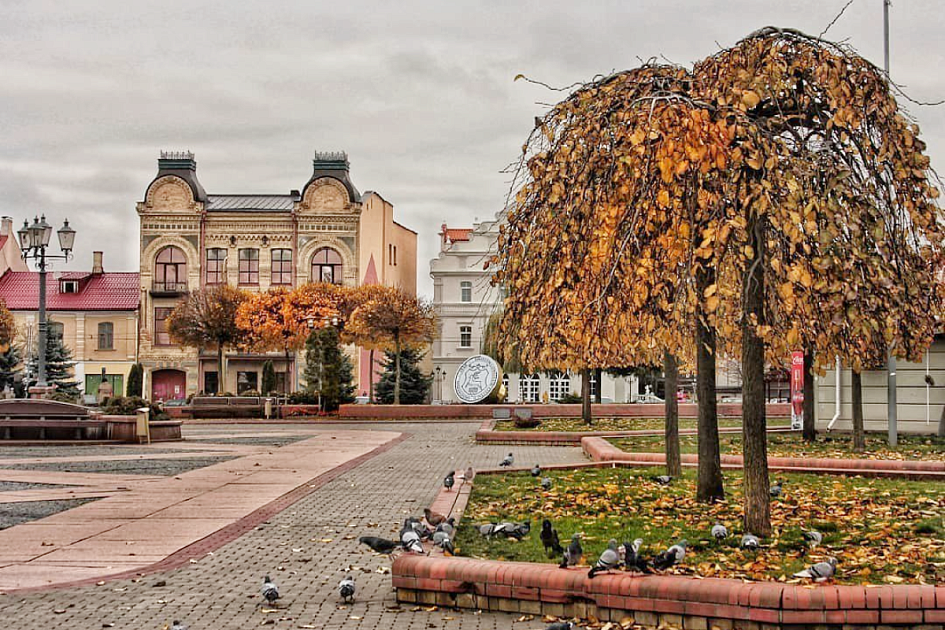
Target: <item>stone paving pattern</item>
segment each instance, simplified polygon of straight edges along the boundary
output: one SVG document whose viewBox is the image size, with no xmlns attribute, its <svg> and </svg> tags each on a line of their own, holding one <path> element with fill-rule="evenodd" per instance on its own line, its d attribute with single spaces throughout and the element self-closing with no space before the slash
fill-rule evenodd
<svg viewBox="0 0 945 630">
<path fill-rule="evenodd" d="M 249 533 L 179 569 L 134 580 L 118 580 L 92 586 L 0 595 L 0 613 L 18 629 L 47 628 L 102 628 L 105 623 L 115 628 L 156 629 L 180 618 L 191 630 L 256 627 L 270 620 L 275 628 L 315 627 L 321 629 L 512 629 L 545 627 L 539 620 L 517 622 L 518 615 L 419 609 L 396 604 L 390 575 L 376 571 L 390 566 L 390 559 L 375 555 L 355 540 L 361 535 L 394 536 L 406 514 L 420 515 L 436 494 L 447 470 L 467 467 L 493 468 L 510 449 L 520 463 L 572 463 L 586 461 L 578 448 L 518 447 L 475 445 L 473 436 L 480 423 L 333 425 L 330 430 L 396 431 L 412 434 L 410 438 L 331 481 Z M 258 594 L 263 574 L 270 573 L 283 592 L 279 612 L 265 613 Z M 336 586 L 349 566 L 356 576 L 358 593 L 354 605 L 341 605 Z M 266 426 L 266 431 L 299 431 L 299 425 Z M 239 432 L 224 425 L 219 428 L 233 434 Z"/>
</svg>

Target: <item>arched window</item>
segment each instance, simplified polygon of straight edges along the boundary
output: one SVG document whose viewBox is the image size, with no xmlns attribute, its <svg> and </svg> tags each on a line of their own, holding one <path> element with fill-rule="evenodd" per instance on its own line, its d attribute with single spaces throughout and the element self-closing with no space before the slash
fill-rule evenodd
<svg viewBox="0 0 945 630">
<path fill-rule="evenodd" d="M 552 401 L 557 401 L 571 393 L 570 375 L 566 372 L 557 372 L 551 375 L 549 391 L 549 399 Z"/>
<path fill-rule="evenodd" d="M 540 380 L 538 374 L 526 375 L 521 373 L 519 381 L 519 397 L 522 403 L 535 403 L 539 401 Z"/>
<path fill-rule="evenodd" d="M 226 282 L 226 261 L 227 251 L 223 248 L 207 248 L 206 275 L 206 282 L 209 285 L 222 284 Z"/>
<path fill-rule="evenodd" d="M 342 284 L 343 278 L 343 264 L 342 259 L 339 253 L 333 249 L 325 247 L 316 251 L 312 259 L 311 282 L 323 282 L 331 284 Z"/>
<path fill-rule="evenodd" d="M 167 246 L 158 253 L 155 260 L 154 285 L 155 290 L 162 291 L 184 291 L 187 287 L 187 269 L 186 258 L 182 250 L 174 246 Z"/>
</svg>

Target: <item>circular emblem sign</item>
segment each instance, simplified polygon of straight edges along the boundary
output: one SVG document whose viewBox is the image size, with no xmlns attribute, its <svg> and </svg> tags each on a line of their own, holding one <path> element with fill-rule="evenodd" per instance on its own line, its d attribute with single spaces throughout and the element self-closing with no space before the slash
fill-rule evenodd
<svg viewBox="0 0 945 630">
<path fill-rule="evenodd" d="M 500 367 L 492 358 L 485 355 L 476 355 L 465 360 L 456 371 L 453 388 L 460 401 L 471 404 L 481 402 L 496 390 L 500 383 L 501 373 Z"/>
</svg>

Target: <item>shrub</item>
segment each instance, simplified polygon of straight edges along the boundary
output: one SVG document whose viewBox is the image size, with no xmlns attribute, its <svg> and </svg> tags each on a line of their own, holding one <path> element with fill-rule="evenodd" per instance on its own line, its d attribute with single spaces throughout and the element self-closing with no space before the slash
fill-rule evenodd
<svg viewBox="0 0 945 630">
<path fill-rule="evenodd" d="M 581 403 L 582 401 L 581 396 L 577 394 L 571 393 L 567 393 L 559 398 L 557 402 L 560 404 L 566 404 Z"/>
<path fill-rule="evenodd" d="M 529 429 L 537 427 L 542 423 L 538 418 L 532 417 L 523 418 L 521 417 L 515 416 L 513 420 L 514 424 L 517 428 Z"/>
<path fill-rule="evenodd" d="M 315 405 L 319 404 L 319 398 L 317 394 L 305 391 L 299 391 L 289 394 L 287 397 L 289 404 L 296 404 Z"/>
<path fill-rule="evenodd" d="M 158 405 L 152 404 L 140 397 L 117 396 L 110 399 L 104 408 L 104 412 L 109 415 L 135 415 L 138 408 L 147 407 L 150 409 L 150 420 L 166 420 L 170 418 Z"/>
<path fill-rule="evenodd" d="M 242 393 L 238 396 L 245 397 L 259 397 L 260 395 L 259 391 L 255 390 L 247 390 Z"/>
</svg>

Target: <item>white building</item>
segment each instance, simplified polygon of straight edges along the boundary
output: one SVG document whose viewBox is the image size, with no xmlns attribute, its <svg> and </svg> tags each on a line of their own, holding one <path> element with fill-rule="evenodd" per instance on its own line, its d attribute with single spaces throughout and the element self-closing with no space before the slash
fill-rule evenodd
<svg viewBox="0 0 945 630">
<path fill-rule="evenodd" d="M 481 353 L 484 329 L 491 315 L 500 307 L 500 289 L 491 285 L 492 273 L 484 268 L 490 256 L 495 253 L 502 212 L 495 219 L 475 224 L 473 228 L 450 228 L 444 223 L 442 227 L 440 253 L 431 263 L 431 276 L 434 282 L 434 305 L 438 318 L 439 336 L 433 343 L 433 400 L 446 402 L 459 401 L 452 388 L 456 369 L 468 357 Z M 555 401 L 568 394 L 580 394 L 580 375 L 567 373 L 522 375 L 511 373 L 504 376 L 509 402 L 530 402 Z M 604 373 L 601 393 L 603 402 L 634 402 L 638 395 L 636 378 L 614 378 Z M 597 382 L 592 381 L 592 393 L 596 392 Z"/>
</svg>

